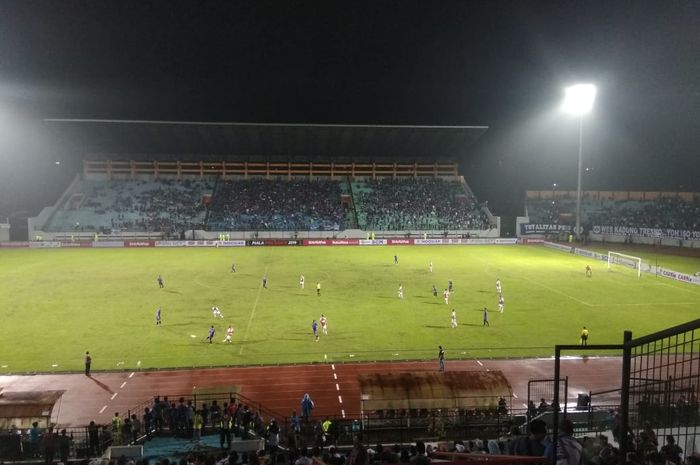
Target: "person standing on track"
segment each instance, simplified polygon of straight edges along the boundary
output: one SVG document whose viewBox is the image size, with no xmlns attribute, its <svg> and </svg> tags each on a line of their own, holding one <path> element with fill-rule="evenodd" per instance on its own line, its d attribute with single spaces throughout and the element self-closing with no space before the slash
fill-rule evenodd
<svg viewBox="0 0 700 465">
<path fill-rule="evenodd" d="M 89 351 L 86 351 L 85 358 L 85 376 L 90 376 L 91 364 L 92 359 L 90 355 Z"/>
<path fill-rule="evenodd" d="M 301 402 L 301 406 L 302 418 L 305 422 L 308 422 L 311 416 L 311 411 L 315 408 L 315 404 L 308 393 L 305 393 Z"/>
</svg>

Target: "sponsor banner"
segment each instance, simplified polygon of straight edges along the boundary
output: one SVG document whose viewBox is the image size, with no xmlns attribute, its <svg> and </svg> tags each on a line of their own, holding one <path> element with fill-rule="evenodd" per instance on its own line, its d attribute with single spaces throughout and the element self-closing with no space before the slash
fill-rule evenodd
<svg viewBox="0 0 700 465">
<path fill-rule="evenodd" d="M 98 241 L 96 242 L 92 242 L 92 247 L 95 248 L 119 248 L 124 247 L 124 241 Z"/>
<path fill-rule="evenodd" d="M 377 240 L 359 240 L 359 245 L 364 245 L 362 246 L 371 245 L 387 245 L 387 240 L 379 239 Z"/>
<path fill-rule="evenodd" d="M 61 243 L 57 241 L 40 241 L 36 242 L 30 242 L 29 245 L 30 248 L 59 248 L 61 247 Z"/>
<path fill-rule="evenodd" d="M 21 241 L 23 242 L 0 242 L 0 248 L 28 248 L 30 243 L 26 241 Z"/>
<path fill-rule="evenodd" d="M 542 244 L 546 247 L 555 249 L 566 252 L 573 253 L 575 252 L 575 248 L 571 246 L 568 246 L 560 244 L 547 241 L 546 241 Z"/>
<path fill-rule="evenodd" d="M 574 253 L 578 255 L 600 260 L 607 262 L 608 258 L 607 254 L 602 254 L 600 253 L 587 250 L 586 249 L 574 248 L 573 254 Z"/>
<path fill-rule="evenodd" d="M 538 238 L 520 238 L 520 243 L 522 244 L 531 245 L 535 244 L 540 245 L 544 244 L 544 239 Z"/>
<path fill-rule="evenodd" d="M 444 239 L 438 239 L 440 238 L 435 239 L 431 238 L 429 239 L 416 239 L 414 240 L 414 244 L 419 245 L 439 245 L 443 244 Z"/>
<path fill-rule="evenodd" d="M 328 245 L 359 245 L 359 240 L 357 239 L 331 239 L 333 240 L 328 240 Z"/>
<path fill-rule="evenodd" d="M 568 225 L 551 224 L 541 223 L 520 223 L 520 231 L 521 235 L 525 235 L 536 234 L 540 235 L 547 234 L 555 234 L 561 232 L 568 232 L 572 231 L 572 227 Z"/>
<path fill-rule="evenodd" d="M 658 267 L 656 270 L 658 275 L 671 279 L 696 285 L 700 285 L 700 277 L 694 276 L 679 272 Z"/>
<path fill-rule="evenodd" d="M 407 239 L 388 239 L 387 242 L 390 245 L 413 245 L 414 243 L 414 239 L 410 238 L 405 238 Z"/>
<path fill-rule="evenodd" d="M 303 245 L 306 246 L 323 246 L 327 245 L 325 240 L 315 240 L 312 239 L 308 240 L 303 240 Z"/>
<path fill-rule="evenodd" d="M 372 245 L 371 242 L 378 242 L 374 245 L 381 245 L 379 243 L 382 240 L 370 241 L 365 240 L 363 241 L 356 239 L 325 239 L 327 240 L 317 239 L 319 240 L 312 239 L 302 241 L 304 246 L 337 246 L 341 245 L 345 246 L 352 245 Z M 368 244 L 362 244 L 363 242 Z"/>
<path fill-rule="evenodd" d="M 134 248 L 147 247 L 154 247 L 155 245 L 155 241 L 151 240 L 135 241 L 130 241 L 126 240 L 128 241 L 124 241 L 124 247 Z"/>
<path fill-rule="evenodd" d="M 594 225 L 591 231 L 594 234 L 622 236 L 630 236 L 654 238 L 660 238 L 686 240 L 700 240 L 700 231 L 663 228 L 651 228 L 628 226 L 618 226 Z"/>
<path fill-rule="evenodd" d="M 156 241 L 155 243 L 155 247 L 182 247 L 186 246 L 186 241 Z"/>
<path fill-rule="evenodd" d="M 273 239 L 261 239 L 257 240 L 250 240 L 246 241 L 246 245 L 251 246 L 293 246 L 302 245 L 303 241 L 299 240 Z M 235 242 L 234 240 L 229 242 Z"/>
<path fill-rule="evenodd" d="M 63 241 L 59 244 L 61 244 L 61 248 L 91 248 L 93 244 L 92 242 L 80 241 Z"/>
<path fill-rule="evenodd" d="M 210 240 L 191 240 L 189 241 L 185 241 L 185 246 L 188 247 L 214 247 L 218 241 Z"/>
<path fill-rule="evenodd" d="M 500 245 L 513 245 L 517 243 L 517 238 L 496 238 L 494 242 L 495 244 Z"/>
<path fill-rule="evenodd" d="M 477 238 L 473 239 L 462 239 L 461 242 L 462 244 L 475 245 L 513 245 L 517 243 L 517 238 Z"/>
<path fill-rule="evenodd" d="M 245 240 L 227 240 L 225 241 L 219 241 L 219 246 L 222 247 L 243 247 L 247 244 Z"/>
</svg>

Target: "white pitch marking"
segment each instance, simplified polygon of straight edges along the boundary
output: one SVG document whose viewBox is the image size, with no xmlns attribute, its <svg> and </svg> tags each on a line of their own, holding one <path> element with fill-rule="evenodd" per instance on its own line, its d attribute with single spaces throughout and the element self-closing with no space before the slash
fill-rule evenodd
<svg viewBox="0 0 700 465">
<path fill-rule="evenodd" d="M 589 307 L 593 307 L 594 305 L 590 303 L 577 298 L 559 290 L 546 285 L 539 282 L 535 280 L 528 278 L 524 276 L 520 276 L 525 280 L 542 287 L 551 291 L 557 293 L 577 302 L 584 305 Z"/>
<path fill-rule="evenodd" d="M 108 405 L 104 405 L 99 411 L 99 414 L 101 414 L 106 410 L 107 406 Z"/>
<path fill-rule="evenodd" d="M 341 404 L 343 403 L 342 398 L 340 395 L 338 395 L 338 399 L 340 404 Z"/>
<path fill-rule="evenodd" d="M 483 363 L 481 361 L 477 360 L 475 361 L 481 366 L 483 366 Z"/>
<path fill-rule="evenodd" d="M 514 393 L 513 392 L 513 397 L 517 399 L 518 399 L 518 396 Z"/>
<path fill-rule="evenodd" d="M 344 409 L 341 409 L 342 418 L 345 418 L 345 413 Z"/>
<path fill-rule="evenodd" d="M 335 370 L 335 366 L 333 363 L 331 366 L 332 370 Z"/>
<path fill-rule="evenodd" d="M 135 374 L 135 372 L 132 372 L 129 376 L 130 380 Z"/>
<path fill-rule="evenodd" d="M 524 403 L 521 405 L 526 408 L 528 407 L 528 405 Z"/>
<path fill-rule="evenodd" d="M 119 394 L 116 392 L 111 396 L 111 400 L 115 400 L 113 399 Z"/>
<path fill-rule="evenodd" d="M 339 391 L 340 390 L 339 385 L 338 383 L 334 384 L 336 385 L 336 390 Z"/>
<path fill-rule="evenodd" d="M 120 389 L 123 389 L 124 387 L 127 383 L 126 381 L 125 381 L 121 384 Z"/>
<path fill-rule="evenodd" d="M 256 309 L 258 304 L 262 289 L 263 289 L 262 284 L 261 284 L 258 291 L 254 304 L 253 308 L 250 315 L 246 329 L 244 333 L 243 342 L 247 342 L 247 338 L 250 327 L 255 314 Z M 239 351 L 240 356 L 243 352 L 245 346 L 246 345 L 242 344 Z M 270 265 L 266 265 L 264 273 L 264 276 L 266 276 L 269 266 Z"/>
<path fill-rule="evenodd" d="M 335 373 L 333 373 L 334 379 L 337 380 L 337 374 Z"/>
</svg>

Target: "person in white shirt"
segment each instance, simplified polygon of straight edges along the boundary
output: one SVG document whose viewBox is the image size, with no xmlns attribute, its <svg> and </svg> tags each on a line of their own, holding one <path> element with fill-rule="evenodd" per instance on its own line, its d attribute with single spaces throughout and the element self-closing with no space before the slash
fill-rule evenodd
<svg viewBox="0 0 700 465">
<path fill-rule="evenodd" d="M 226 331 L 226 336 L 223 342 L 231 343 L 234 332 L 233 326 L 229 325 Z"/>
</svg>

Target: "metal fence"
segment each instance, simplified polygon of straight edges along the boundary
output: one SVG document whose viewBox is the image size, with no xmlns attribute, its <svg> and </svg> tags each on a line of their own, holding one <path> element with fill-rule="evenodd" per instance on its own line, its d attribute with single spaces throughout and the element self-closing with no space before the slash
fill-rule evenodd
<svg viewBox="0 0 700 465">
<path fill-rule="evenodd" d="M 666 437 L 672 435 L 677 443 L 688 456 L 700 450 L 700 420 L 698 400 L 700 381 L 700 319 L 699 319 L 633 340 L 631 331 L 625 331 L 622 344 L 594 345 L 555 345 L 555 401 L 560 402 L 560 365 L 563 352 L 574 352 L 622 350 L 621 387 L 619 393 L 620 407 L 613 417 L 606 419 L 620 448 L 620 462 L 645 459 L 631 456 L 641 450 L 640 445 L 652 435 L 657 438 L 660 447 Z M 561 414 L 554 409 L 553 427 L 555 451 L 560 415 L 567 416 L 566 409 Z M 599 393 L 591 393 L 592 398 L 613 394 L 613 390 Z"/>
</svg>

